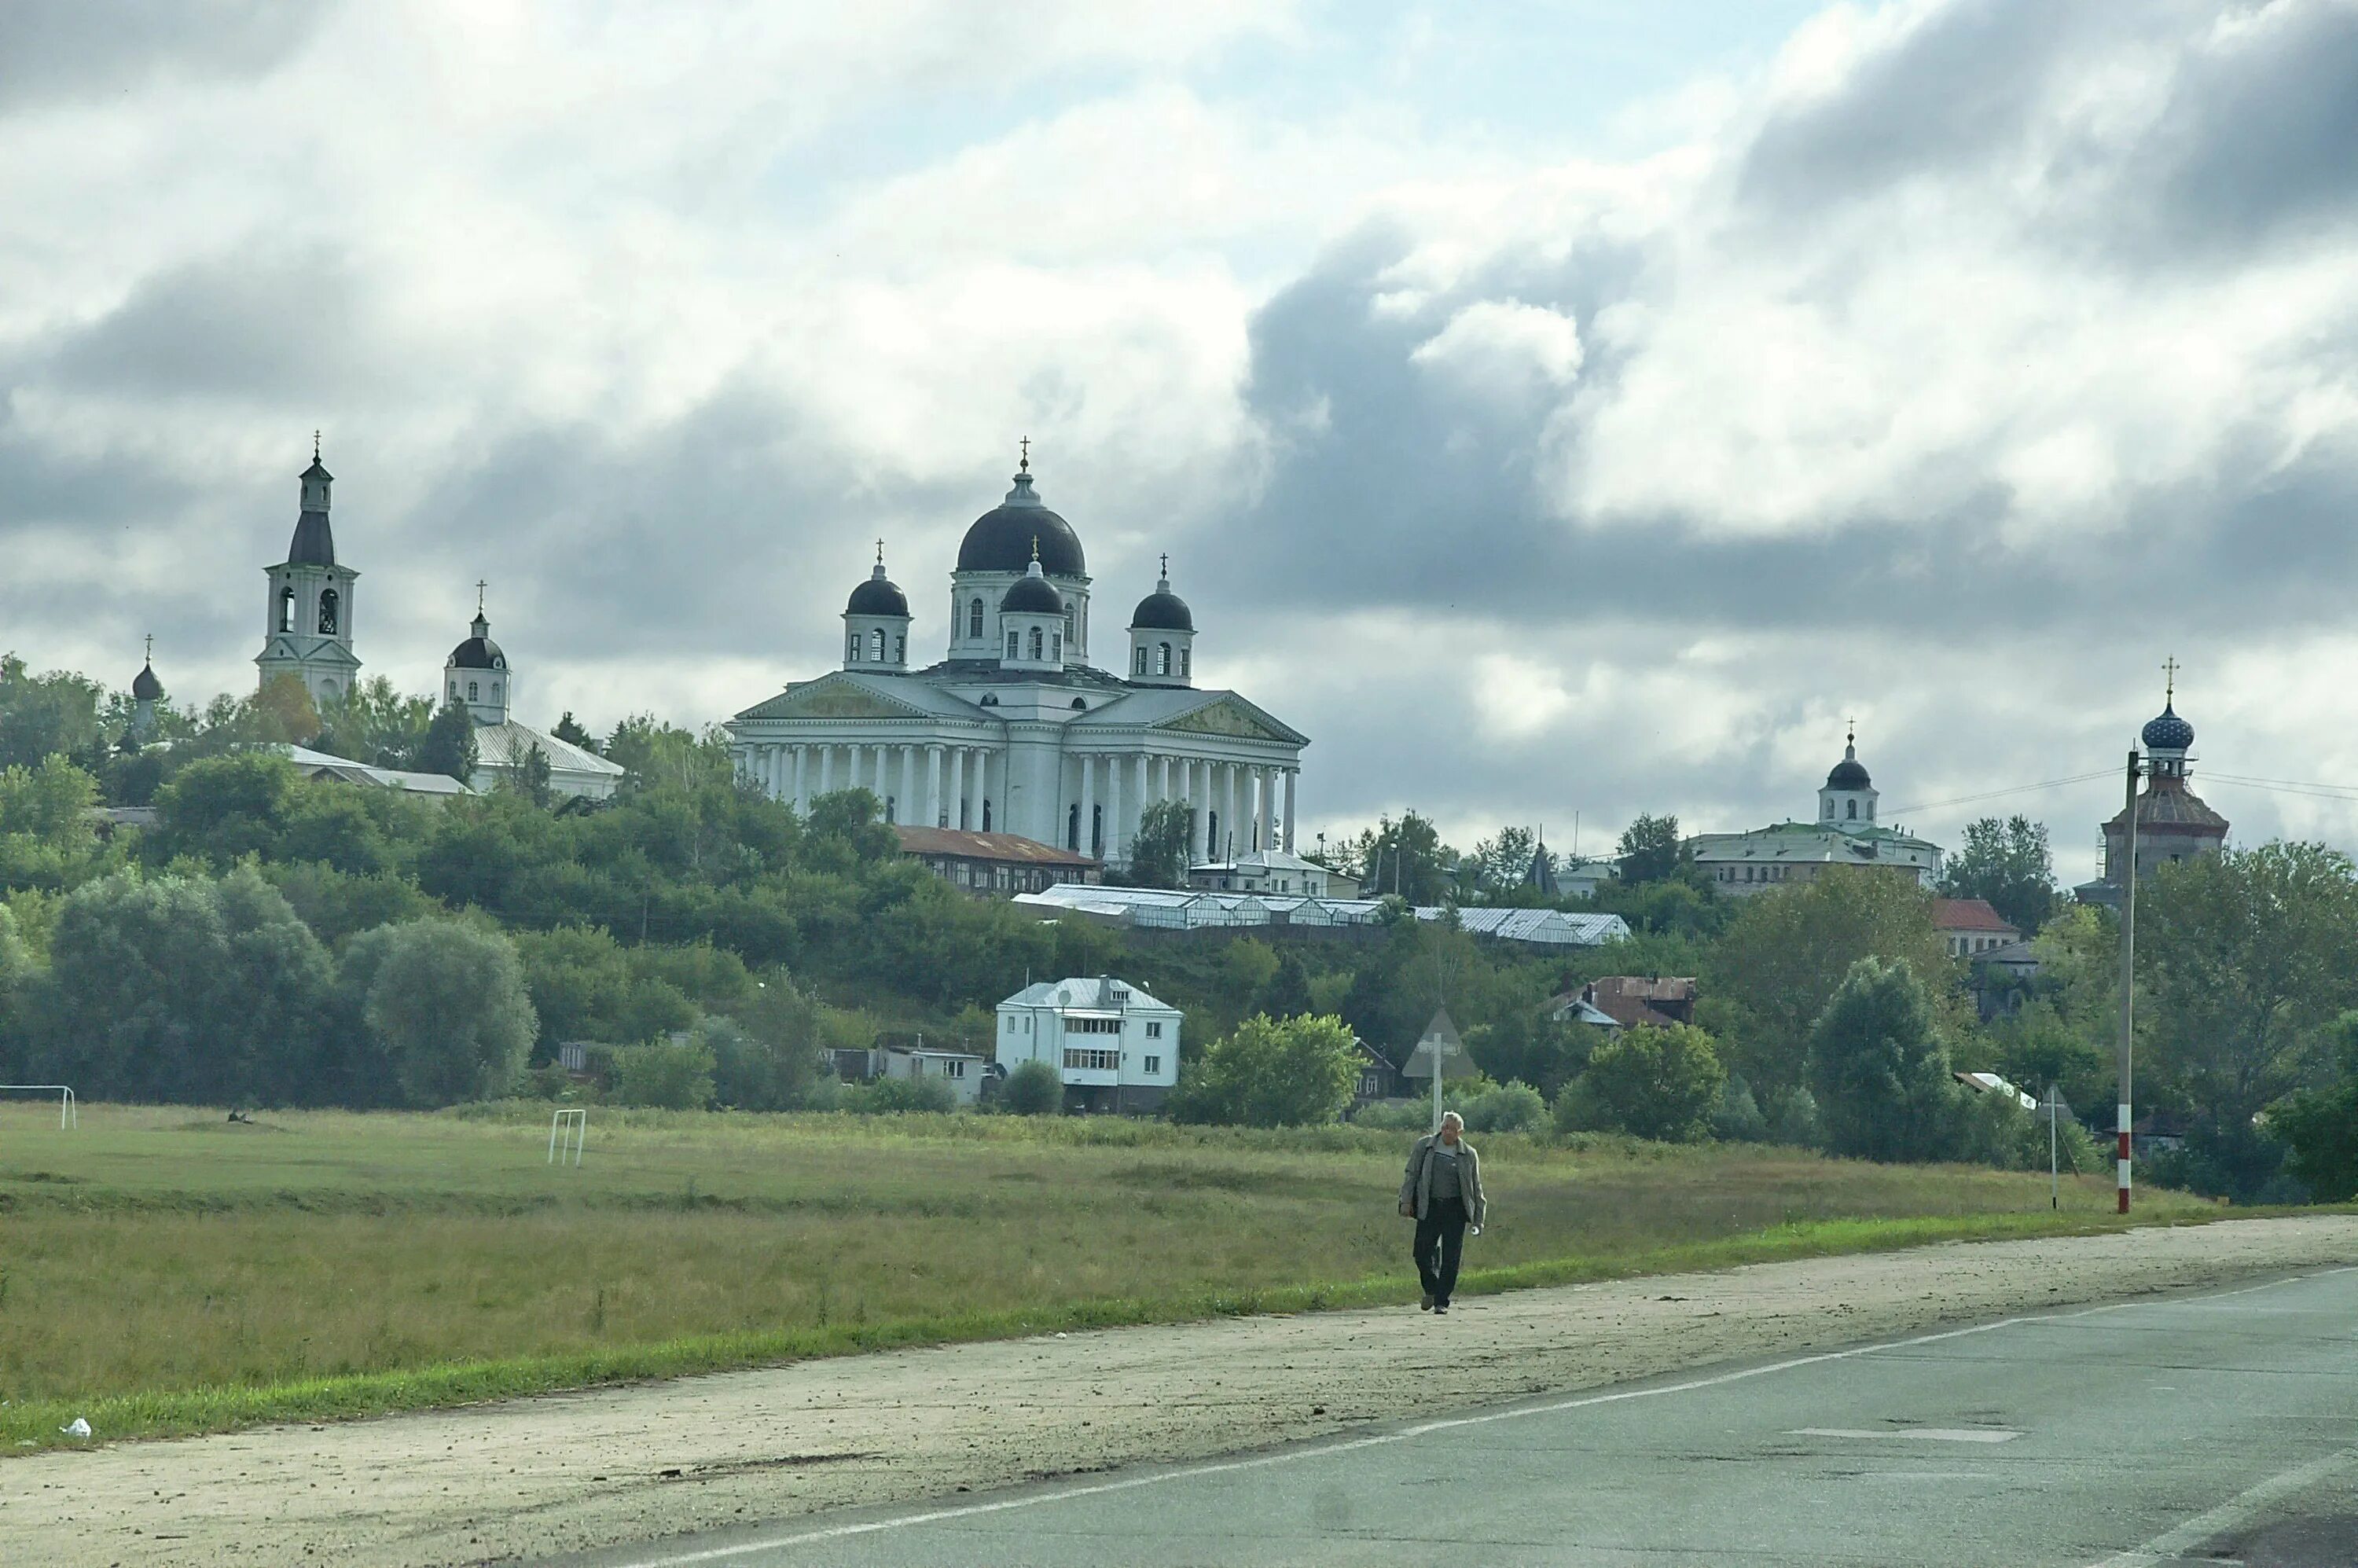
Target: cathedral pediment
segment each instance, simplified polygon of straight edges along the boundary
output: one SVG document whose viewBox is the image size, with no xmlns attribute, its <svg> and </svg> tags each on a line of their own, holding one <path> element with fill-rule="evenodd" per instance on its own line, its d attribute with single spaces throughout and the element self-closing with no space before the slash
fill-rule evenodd
<svg viewBox="0 0 2358 1568">
<path fill-rule="evenodd" d="M 1297 744 L 1304 739 L 1242 699 L 1230 696 L 1170 719 L 1157 728 L 1170 730 Z"/>
<path fill-rule="evenodd" d="M 748 719 L 903 719 L 925 716 L 925 710 L 914 704 L 893 700 L 857 682 L 837 677 L 823 677 L 758 705 L 738 717 Z"/>
</svg>

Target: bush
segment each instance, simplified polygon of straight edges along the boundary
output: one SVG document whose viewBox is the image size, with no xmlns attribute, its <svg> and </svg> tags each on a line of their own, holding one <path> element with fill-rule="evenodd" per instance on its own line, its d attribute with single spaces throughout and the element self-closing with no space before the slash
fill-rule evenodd
<svg viewBox="0 0 2358 1568">
<path fill-rule="evenodd" d="M 1001 1104 L 1009 1114 L 1033 1116 L 1052 1114 L 1061 1110 L 1064 1095 L 1061 1077 L 1056 1069 L 1043 1061 L 1024 1061 L 1009 1073 L 1001 1091 Z"/>
<path fill-rule="evenodd" d="M 1549 1107 L 1537 1090 L 1518 1081 L 1487 1088 L 1470 1098 L 1460 1111 L 1467 1130 L 1472 1132 L 1537 1133 L 1549 1124 Z"/>
<path fill-rule="evenodd" d="M 504 1097 L 514 1089 L 538 1029 L 514 946 L 505 935 L 467 920 L 437 917 L 377 927 L 356 937 L 346 957 L 347 979 L 367 978 L 361 1011 L 370 1033 L 386 1055 L 407 1104 L 423 1108 Z"/>
<path fill-rule="evenodd" d="M 1263 1015 L 1246 1020 L 1232 1034 L 1215 1042 L 1201 1059 L 1183 1068 L 1180 1084 L 1167 1103 L 1168 1115 L 1175 1121 L 1227 1123 L 1265 1127 L 1312 1125 L 1334 1121 L 1349 1100 L 1360 1061 L 1355 1039 L 1340 1019 L 1329 1016 L 1293 1018 L 1279 1022 Z"/>
<path fill-rule="evenodd" d="M 1823 1146 L 1823 1124 L 1814 1098 L 1806 1087 L 1795 1087 L 1772 1096 L 1764 1112 L 1769 1142 L 1791 1147 L 1819 1150 Z"/>
<path fill-rule="evenodd" d="M 844 1086 L 837 1099 L 837 1108 L 847 1112 L 864 1114 L 888 1114 L 915 1112 L 945 1113 L 956 1108 L 956 1096 L 948 1084 L 940 1078 L 901 1078 L 883 1077 L 866 1084 Z"/>
<path fill-rule="evenodd" d="M 1969 1160 L 2004 1170 L 2043 1171 L 2049 1168 L 2050 1128 L 2048 1113 L 2027 1109 L 2009 1095 L 1994 1092 L 1981 1096 L 1964 1110 L 1962 1153 Z M 2095 1173 L 2108 1166 L 2110 1158 L 2075 1118 L 2061 1115 L 2055 1119 L 2055 1157 L 2058 1169 L 2064 1173 Z"/>
<path fill-rule="evenodd" d="M 1761 1142 L 1768 1140 L 1768 1124 L 1744 1078 L 1731 1074 L 1725 1082 L 1717 1106 L 1711 1115 L 1712 1136 L 1725 1141 Z"/>
<path fill-rule="evenodd" d="M 1692 1141 L 1706 1136 L 1711 1117 L 1719 1101 L 1725 1076 L 1709 1035 L 1693 1025 L 1628 1028 L 1595 1049 L 1582 1080 L 1605 1124 L 1637 1136 L 1666 1141 Z"/>
<path fill-rule="evenodd" d="M 1964 1093 L 1952 1076 L 1949 1053 L 1938 1034 L 1931 996 L 1906 959 L 1886 964 L 1866 957 L 1855 963 L 1812 1030 L 1808 1063 L 1811 1087 L 1817 1098 L 1831 1152 L 1883 1161 L 1926 1161 L 1954 1157 L 1961 1151 Z"/>
<path fill-rule="evenodd" d="M 702 1109 L 710 1106 L 715 1094 L 716 1054 L 712 1045 L 700 1038 L 683 1042 L 644 1044 L 618 1048 L 614 1053 L 614 1078 L 610 1097 L 613 1104 L 676 1109 Z"/>
</svg>

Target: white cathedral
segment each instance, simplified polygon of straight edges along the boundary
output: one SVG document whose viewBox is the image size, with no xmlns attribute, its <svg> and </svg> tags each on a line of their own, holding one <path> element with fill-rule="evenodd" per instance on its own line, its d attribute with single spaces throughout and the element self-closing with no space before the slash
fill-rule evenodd
<svg viewBox="0 0 2358 1568">
<path fill-rule="evenodd" d="M 887 578 L 881 543 L 872 576 L 854 588 L 844 612 L 843 665 L 743 710 L 727 723 L 741 770 L 769 794 L 806 812 L 814 796 L 859 786 L 871 791 L 895 824 L 1012 834 L 1125 865 L 1145 807 L 1174 798 L 1189 806 L 1191 861 L 1228 861 L 1254 851 L 1293 849 L 1300 755 L 1309 740 L 1233 691 L 1195 687 L 1193 613 L 1164 576 L 1133 611 L 1117 670 L 1090 663 L 1091 582 L 1078 534 L 1036 493 L 1026 454 L 1003 503 L 976 519 L 965 535 L 951 578 L 946 658 L 920 670 L 909 667 L 912 614 L 906 595 Z"/>
<path fill-rule="evenodd" d="M 331 474 L 325 469 L 315 443 L 314 461 L 300 477 L 300 509 L 286 560 L 265 570 L 269 582 L 264 647 L 255 659 L 262 687 L 283 676 L 297 679 L 322 709 L 352 692 L 362 668 L 353 636 L 356 570 L 338 563 L 330 520 Z M 442 701 L 464 707 L 475 720 L 478 763 L 469 786 L 480 792 L 493 788 L 502 779 L 518 779 L 535 746 L 550 764 L 549 786 L 557 795 L 601 798 L 611 795 L 626 771 L 599 755 L 513 719 L 514 674 L 503 650 L 491 639 L 481 597 L 471 636 L 453 649 L 444 665 Z M 152 665 L 142 674 L 153 683 Z"/>
</svg>

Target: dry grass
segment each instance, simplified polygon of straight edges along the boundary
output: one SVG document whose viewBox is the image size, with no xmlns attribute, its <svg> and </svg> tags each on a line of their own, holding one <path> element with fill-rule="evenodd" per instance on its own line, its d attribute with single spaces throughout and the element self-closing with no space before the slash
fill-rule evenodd
<svg viewBox="0 0 2358 1568">
<path fill-rule="evenodd" d="M 1390 1213 L 1402 1138 L 1349 1130 L 1271 1134 L 1006 1119 L 760 1118 L 594 1112 L 585 1166 L 547 1165 L 546 1120 L 530 1108 L 471 1116 L 274 1114 L 250 1128 L 198 1109 L 92 1107 L 71 1133 L 18 1106 L 0 1109 L 0 1437 L 45 1442 L 71 1412 L 89 1412 L 103 1435 L 212 1428 L 274 1417 L 345 1414 L 888 1344 L 1238 1310 L 1401 1299 L 1412 1292 L 1404 1225 Z M 1495 1222 L 1468 1252 L 1492 1287 L 2110 1222 L 2107 1180 L 2066 1181 L 2064 1215 L 2049 1215 L 2046 1180 L 1957 1167 L 1875 1167 L 1756 1148 L 1678 1150 L 1599 1139 L 1569 1150 L 1501 1138 L 1484 1141 Z M 2142 1219 L 2212 1213 L 2176 1195 L 2147 1193 Z"/>
</svg>

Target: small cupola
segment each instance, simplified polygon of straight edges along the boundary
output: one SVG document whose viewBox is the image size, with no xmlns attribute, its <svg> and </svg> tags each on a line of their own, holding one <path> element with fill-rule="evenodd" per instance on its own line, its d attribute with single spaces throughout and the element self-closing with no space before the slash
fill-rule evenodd
<svg viewBox="0 0 2358 1568">
<path fill-rule="evenodd" d="M 2184 776 L 2196 734 L 2192 725 L 2174 712 L 2174 678 L 2177 666 L 2173 657 L 2166 666 L 2168 676 L 2164 711 L 2145 724 L 2139 736 L 2154 776 Z"/>
<path fill-rule="evenodd" d="M 912 618 L 905 594 L 889 579 L 883 558 L 883 541 L 879 539 L 876 558 L 870 579 L 860 583 L 850 594 L 843 616 L 845 626 L 845 668 L 902 674 L 906 670 L 908 634 Z"/>
<path fill-rule="evenodd" d="M 1065 658 L 1065 607 L 1063 596 L 1045 579 L 1036 542 L 1024 576 L 1011 586 L 1000 601 L 998 618 L 1003 642 L 1001 662 L 1003 668 L 1061 672 Z"/>
<path fill-rule="evenodd" d="M 481 592 L 485 585 L 479 583 L 479 609 L 471 627 L 471 635 L 453 649 L 446 662 L 446 703 L 463 704 L 480 725 L 500 724 L 508 720 L 512 701 L 512 676 L 504 652 L 489 637 L 489 623 L 482 606 Z"/>
<path fill-rule="evenodd" d="M 1847 731 L 1844 758 L 1832 769 L 1819 793 L 1821 805 L 1820 824 L 1849 832 L 1876 826 L 1876 803 L 1879 797 L 1866 768 L 1856 759 L 1855 721 Z"/>
<path fill-rule="evenodd" d="M 146 657 L 142 668 L 131 685 L 134 710 L 131 730 L 133 740 L 143 744 L 153 737 L 156 726 L 156 705 L 166 697 L 166 689 L 153 669 L 152 659 L 153 636 L 146 638 Z"/>
<path fill-rule="evenodd" d="M 1135 684 L 1163 687 L 1186 687 L 1192 685 L 1192 642 L 1195 632 L 1189 605 L 1171 589 L 1167 553 L 1162 557 L 1162 573 L 1155 590 L 1139 602 L 1129 627 L 1131 649 L 1129 677 Z"/>
</svg>

